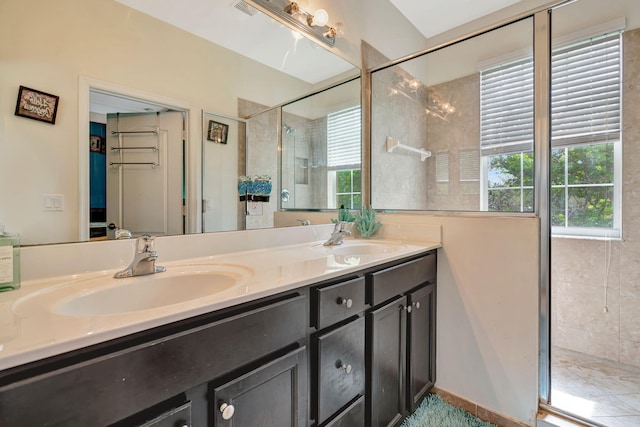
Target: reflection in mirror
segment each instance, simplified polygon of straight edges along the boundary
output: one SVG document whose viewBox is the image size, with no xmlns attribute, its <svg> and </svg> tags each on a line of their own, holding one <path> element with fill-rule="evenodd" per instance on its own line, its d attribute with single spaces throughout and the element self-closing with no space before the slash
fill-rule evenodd
<svg viewBox="0 0 640 427">
<path fill-rule="evenodd" d="M 175 21 L 198 9 L 185 7 L 175 14 L 173 1 L 128 1 L 149 6 L 149 15 L 112 0 L 62 0 L 55 2 L 38 2 L 31 0 L 3 0 L 0 5 L 0 92 L 5 94 L 1 120 L 0 169 L 4 181 L 12 185 L 0 186 L 0 220 L 9 231 L 21 233 L 23 245 L 84 241 L 90 238 L 90 217 L 89 160 L 90 134 L 89 93 L 93 82 L 108 82 L 111 88 L 134 89 L 135 93 L 151 94 L 153 99 L 166 99 L 186 113 L 187 146 L 184 166 L 185 228 L 186 233 L 201 233 L 201 152 L 202 109 L 233 117 L 248 117 L 239 111 L 239 99 L 248 99 L 263 106 L 274 106 L 324 87 L 357 73 L 357 69 L 343 59 L 322 49 L 307 48 L 308 40 L 294 46 L 290 30 L 281 28 L 269 19 L 258 22 L 258 15 L 250 17 L 226 2 L 208 2 L 219 8 L 225 8 L 225 19 L 215 18 L 216 25 L 206 24 L 207 28 L 219 29 L 224 24 L 224 39 L 228 42 L 246 40 L 244 33 L 248 26 L 269 27 L 286 34 L 287 40 L 279 54 L 272 54 L 270 43 L 280 47 L 280 39 L 264 37 L 257 44 L 255 39 L 248 39 L 250 47 L 243 51 L 221 46 L 152 16 L 153 9 L 170 8 Z M 12 115 L 20 84 L 60 97 L 55 125 Z M 42 207 L 51 195 L 63 199 L 62 207 L 52 211 Z M 230 210 L 223 218 L 232 218 L 239 207 L 235 200 Z M 233 220 L 223 219 L 220 228 L 231 229 Z M 310 51 L 302 60 L 294 60 L 295 52 Z M 214 205 L 224 209 L 223 202 L 208 194 Z M 94 222 L 103 230 L 106 219 L 98 216 Z M 283 64 L 296 65 L 295 70 L 280 71 Z M 313 53 L 330 56 L 319 61 L 313 60 Z M 24 31 L 24 16 L 29 16 L 29 31 Z M 264 54 L 264 61 L 246 56 Z M 276 177 L 275 160 L 270 173 Z M 295 76 L 311 76 L 313 82 Z M 330 68 L 338 62 L 340 67 Z"/>
<path fill-rule="evenodd" d="M 185 223 L 182 208 L 184 201 L 184 157 L 186 112 L 167 105 L 162 105 L 149 100 L 134 99 L 122 94 L 95 90 L 90 90 L 89 99 L 90 118 L 89 177 L 90 206 L 89 213 L 89 231 L 91 240 L 115 239 L 119 230 L 126 230 L 133 237 L 144 234 L 163 235 L 184 233 Z"/>
<path fill-rule="evenodd" d="M 246 127 L 245 120 L 216 114 L 203 110 L 202 119 L 202 232 L 230 231 L 244 229 L 244 216 L 238 200 L 236 185 L 239 176 L 244 174 L 244 165 L 245 137 Z"/>
<path fill-rule="evenodd" d="M 372 208 L 383 210 L 433 210 L 533 212 L 533 112 L 532 19 L 526 19 L 377 71 L 372 72 L 371 161 Z M 508 96 L 518 90 L 516 97 Z"/>
<path fill-rule="evenodd" d="M 359 209 L 361 205 L 361 134 L 360 77 L 344 83 L 282 107 L 282 163 L 280 196 L 282 209 L 334 209 L 343 205 L 349 209 Z"/>
</svg>

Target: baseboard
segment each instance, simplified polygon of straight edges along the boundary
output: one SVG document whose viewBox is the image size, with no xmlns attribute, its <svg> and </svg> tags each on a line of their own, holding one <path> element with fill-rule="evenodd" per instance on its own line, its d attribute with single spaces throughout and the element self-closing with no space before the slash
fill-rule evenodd
<svg viewBox="0 0 640 427">
<path fill-rule="evenodd" d="M 454 406 L 459 407 L 465 410 L 480 419 L 496 425 L 499 427 L 531 427 L 477 404 L 459 396 L 437 387 L 435 387 L 430 391 L 438 395 L 446 402 Z"/>
</svg>

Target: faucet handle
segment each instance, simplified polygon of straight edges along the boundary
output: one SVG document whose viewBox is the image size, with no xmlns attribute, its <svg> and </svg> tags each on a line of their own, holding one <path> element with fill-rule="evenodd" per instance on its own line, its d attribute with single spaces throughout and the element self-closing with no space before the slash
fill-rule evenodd
<svg viewBox="0 0 640 427">
<path fill-rule="evenodd" d="M 137 253 L 141 253 L 152 252 L 155 240 L 155 236 L 151 236 L 147 234 L 138 237 L 136 244 L 136 249 Z"/>
<path fill-rule="evenodd" d="M 352 228 L 350 227 L 354 224 L 350 222 L 340 221 L 336 223 L 334 230 L 338 232 L 345 232 L 350 233 L 347 229 L 347 226 L 349 226 L 348 228 Z"/>
</svg>

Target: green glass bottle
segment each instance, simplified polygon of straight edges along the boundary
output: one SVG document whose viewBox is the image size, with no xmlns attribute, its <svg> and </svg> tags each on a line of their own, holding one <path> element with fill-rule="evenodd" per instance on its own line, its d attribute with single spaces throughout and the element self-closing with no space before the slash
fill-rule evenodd
<svg viewBox="0 0 640 427">
<path fill-rule="evenodd" d="M 4 230 L 4 226 L 0 224 L 0 291 L 6 291 L 20 289 L 20 246 L 19 235 L 6 233 Z"/>
</svg>

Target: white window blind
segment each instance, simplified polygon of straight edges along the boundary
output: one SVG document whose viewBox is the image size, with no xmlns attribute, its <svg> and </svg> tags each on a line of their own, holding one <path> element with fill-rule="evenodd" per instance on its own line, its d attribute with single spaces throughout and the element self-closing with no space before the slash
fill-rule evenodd
<svg viewBox="0 0 640 427">
<path fill-rule="evenodd" d="M 503 64 L 481 71 L 481 92 L 480 96 L 481 126 L 481 151 L 483 155 L 531 151 L 533 143 L 533 109 L 534 105 L 533 76 L 533 58 L 528 58 Z"/>
<path fill-rule="evenodd" d="M 621 35 L 617 33 L 596 37 L 556 49 L 552 52 L 551 97 L 551 112 L 552 146 L 558 146 L 579 143 L 618 139 L 620 130 Z M 489 155 L 533 151 L 533 62 L 532 57 L 481 70 L 481 155 Z"/>
<path fill-rule="evenodd" d="M 327 166 L 334 169 L 339 168 L 345 168 L 355 166 L 359 167 L 361 160 L 361 111 L 360 106 L 358 106 L 332 113 L 327 116 Z"/>
<path fill-rule="evenodd" d="M 620 123 L 621 41 L 620 32 L 591 39 L 555 50 L 552 55 L 552 98 L 551 117 L 552 141 L 554 146 L 619 139 L 620 135 Z"/>
</svg>

